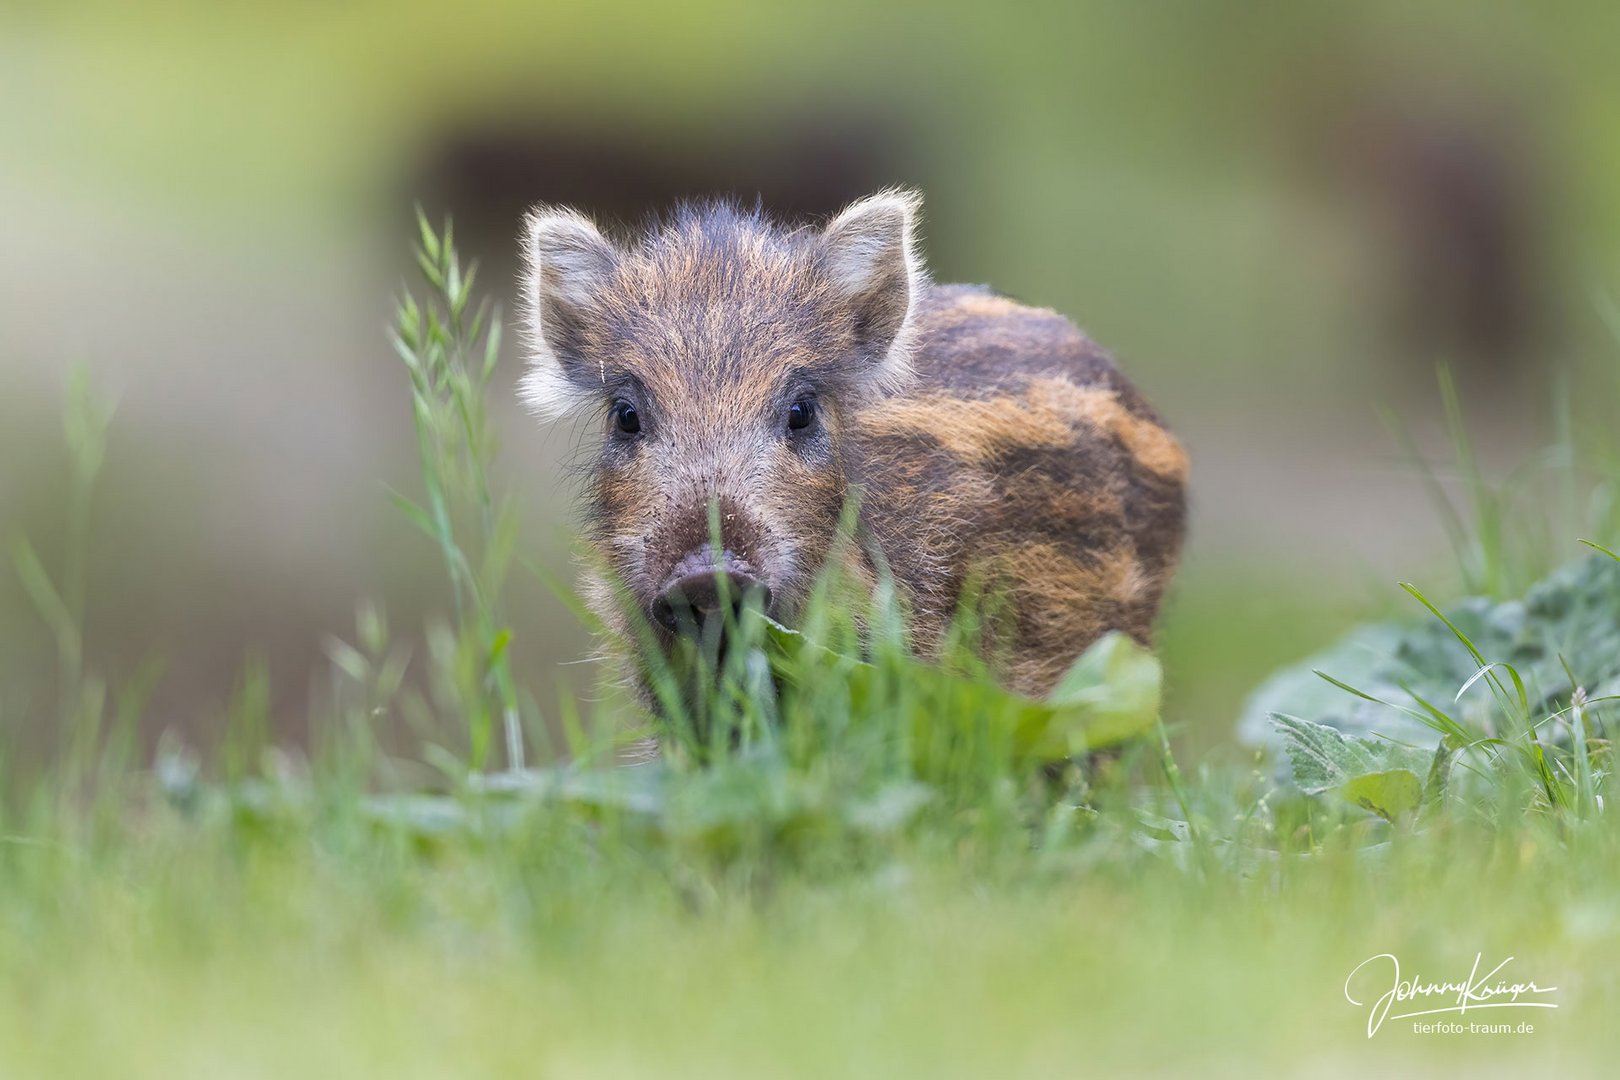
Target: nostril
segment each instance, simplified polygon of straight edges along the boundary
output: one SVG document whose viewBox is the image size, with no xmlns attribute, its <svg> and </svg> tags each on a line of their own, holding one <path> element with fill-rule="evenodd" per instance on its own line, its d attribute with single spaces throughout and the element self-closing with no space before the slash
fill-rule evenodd
<svg viewBox="0 0 1620 1080">
<path fill-rule="evenodd" d="M 673 604 L 661 595 L 653 604 L 652 613 L 655 620 L 667 630 L 674 632 L 678 630 L 678 619 Z"/>
<path fill-rule="evenodd" d="M 688 635 L 701 632 L 705 624 L 706 617 L 718 611 L 718 594 L 713 574 L 689 574 L 669 584 L 654 602 L 651 612 L 654 619 L 670 633 Z"/>
</svg>

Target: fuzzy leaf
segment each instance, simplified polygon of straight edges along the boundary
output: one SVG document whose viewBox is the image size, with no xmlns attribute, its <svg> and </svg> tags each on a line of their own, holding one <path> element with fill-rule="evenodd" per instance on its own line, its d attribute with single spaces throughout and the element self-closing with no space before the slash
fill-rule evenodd
<svg viewBox="0 0 1620 1080">
<path fill-rule="evenodd" d="M 1412 771 L 1414 767 L 1427 767 L 1428 755 L 1399 744 L 1348 736 L 1331 727 L 1278 713 L 1273 719 L 1291 766 L 1294 781 L 1305 792 L 1315 794 L 1341 787 L 1353 780 L 1397 768 Z"/>
<path fill-rule="evenodd" d="M 1601 553 L 1549 574 L 1520 600 L 1465 599 L 1443 609 L 1444 621 L 1426 613 L 1408 622 L 1374 624 L 1357 628 L 1328 649 L 1272 675 L 1248 700 L 1237 727 L 1244 742 L 1282 746 L 1288 734 L 1270 722 L 1276 713 L 1302 717 L 1352 735 L 1379 734 L 1394 740 L 1432 744 L 1432 726 L 1402 711 L 1429 712 L 1424 703 L 1450 703 L 1483 666 L 1459 638 L 1464 636 L 1489 664 L 1500 665 L 1513 706 L 1534 714 L 1557 711 L 1574 690 L 1570 671 L 1597 695 L 1620 679 L 1620 566 L 1620 562 Z M 1491 733 L 1502 717 L 1501 705 L 1480 679 L 1445 710 L 1469 733 L 1469 742 Z M 1319 678 L 1318 671 L 1390 705 L 1353 696 Z"/>
<path fill-rule="evenodd" d="M 1048 738 L 1064 740 L 1070 754 L 1113 745 L 1149 731 L 1160 714 L 1163 670 L 1157 657 L 1123 633 L 1113 632 L 1099 639 L 1074 662 L 1045 701 L 1053 709 Z"/>
<path fill-rule="evenodd" d="M 1406 769 L 1395 769 L 1355 777 L 1337 789 L 1339 794 L 1352 803 L 1393 822 L 1403 815 L 1416 810 L 1423 800 L 1423 784 L 1415 773 Z"/>
</svg>

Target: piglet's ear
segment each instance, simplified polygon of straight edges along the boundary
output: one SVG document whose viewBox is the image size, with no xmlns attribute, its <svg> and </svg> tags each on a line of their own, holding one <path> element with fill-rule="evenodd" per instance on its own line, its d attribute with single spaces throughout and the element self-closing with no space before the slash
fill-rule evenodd
<svg viewBox="0 0 1620 1080">
<path fill-rule="evenodd" d="M 921 195 L 909 190 L 891 189 L 855 202 L 833 219 L 821 237 L 821 265 L 829 283 L 852 313 L 858 349 L 861 382 L 880 391 L 902 387 L 912 376 L 911 355 L 916 340 L 915 311 L 927 287 L 927 278 L 917 248 L 916 232 L 921 206 Z"/>
<path fill-rule="evenodd" d="M 526 326 L 529 344 L 529 366 L 520 384 L 520 394 L 531 410 L 545 417 L 560 417 L 595 399 L 597 373 L 583 355 L 596 315 L 597 303 L 614 270 L 619 254 L 587 217 L 569 209 L 540 206 L 526 216 L 524 238 L 524 290 L 527 303 Z"/>
</svg>

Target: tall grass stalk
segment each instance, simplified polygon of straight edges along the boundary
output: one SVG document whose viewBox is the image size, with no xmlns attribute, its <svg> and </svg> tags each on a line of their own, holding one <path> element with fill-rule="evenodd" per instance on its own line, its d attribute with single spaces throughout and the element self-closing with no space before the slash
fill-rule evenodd
<svg viewBox="0 0 1620 1080">
<path fill-rule="evenodd" d="M 502 728 L 507 769 L 522 770 L 525 760 L 519 699 L 508 655 L 512 635 L 503 613 L 502 594 L 517 538 L 517 517 L 512 497 L 492 492 L 491 474 L 496 448 L 487 413 L 487 389 L 499 359 L 501 338 L 500 310 L 485 299 L 472 303 L 477 265 L 462 266 L 449 222 L 438 232 L 418 209 L 419 242 L 415 257 L 428 291 L 422 301 L 406 290 L 397 307 L 391 340 L 409 375 L 419 465 L 426 506 L 396 492 L 393 500 L 440 551 L 452 594 L 455 632 L 449 648 L 438 650 L 437 659 L 467 724 L 469 759 L 474 770 L 487 767 L 495 725 Z"/>
</svg>

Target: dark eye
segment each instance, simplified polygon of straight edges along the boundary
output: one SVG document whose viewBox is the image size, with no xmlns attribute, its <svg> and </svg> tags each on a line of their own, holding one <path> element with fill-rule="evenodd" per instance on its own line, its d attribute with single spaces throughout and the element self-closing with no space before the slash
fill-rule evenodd
<svg viewBox="0 0 1620 1080">
<path fill-rule="evenodd" d="M 617 400 L 612 407 L 612 418 L 616 430 L 624 434 L 631 435 L 639 433 L 641 426 L 639 415 L 636 409 L 630 402 L 623 400 Z"/>
<path fill-rule="evenodd" d="M 815 403 L 809 399 L 801 399 L 793 403 L 788 410 L 788 428 L 792 430 L 802 430 L 809 427 L 814 420 L 816 414 Z"/>
</svg>

